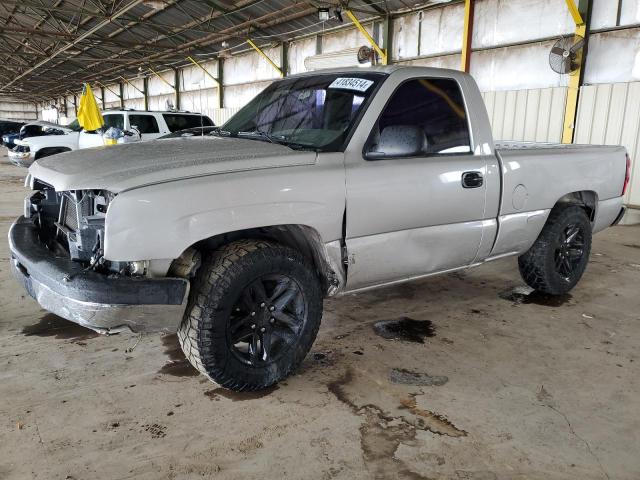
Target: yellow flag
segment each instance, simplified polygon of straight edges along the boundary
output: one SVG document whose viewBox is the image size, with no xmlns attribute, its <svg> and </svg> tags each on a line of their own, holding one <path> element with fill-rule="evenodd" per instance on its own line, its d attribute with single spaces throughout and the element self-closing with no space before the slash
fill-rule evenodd
<svg viewBox="0 0 640 480">
<path fill-rule="evenodd" d="M 103 126 L 104 121 L 96 100 L 88 83 L 85 82 L 79 105 L 77 118 L 80 126 L 89 131 L 93 131 L 98 129 Z"/>
</svg>

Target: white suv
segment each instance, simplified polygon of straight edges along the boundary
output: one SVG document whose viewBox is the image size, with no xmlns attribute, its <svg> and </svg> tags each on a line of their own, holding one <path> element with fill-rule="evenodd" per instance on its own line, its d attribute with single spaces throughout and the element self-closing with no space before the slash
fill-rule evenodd
<svg viewBox="0 0 640 480">
<path fill-rule="evenodd" d="M 156 139 L 162 136 L 179 130 L 201 126 L 213 126 L 213 123 L 209 117 L 196 113 L 176 111 L 155 112 L 130 110 L 109 110 L 102 113 L 105 122 L 104 131 L 112 126 L 128 132 L 135 132 L 135 138 L 139 132 L 141 141 L 146 141 Z M 102 136 L 99 131 L 88 132 L 83 130 L 79 136 L 79 149 L 103 145 Z"/>
<path fill-rule="evenodd" d="M 16 165 L 29 166 L 37 159 L 63 152 L 105 145 L 102 134 L 105 130 L 111 127 L 117 127 L 125 132 L 125 137 L 119 142 L 126 143 L 152 140 L 164 135 L 183 129 L 204 126 L 213 126 L 211 119 L 207 116 L 196 113 L 177 111 L 164 111 L 108 110 L 102 113 L 105 123 L 103 128 L 96 131 L 76 130 L 51 124 L 52 127 L 58 127 L 61 134 L 26 138 L 22 140 L 16 140 L 16 146 L 10 154 L 11 159 Z"/>
</svg>

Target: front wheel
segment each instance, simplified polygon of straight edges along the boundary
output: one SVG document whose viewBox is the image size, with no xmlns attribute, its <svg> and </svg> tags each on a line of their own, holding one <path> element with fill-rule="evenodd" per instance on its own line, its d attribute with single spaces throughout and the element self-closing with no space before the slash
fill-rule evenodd
<svg viewBox="0 0 640 480">
<path fill-rule="evenodd" d="M 249 391 L 267 388 L 289 375 L 302 361 L 310 349 L 318 331 L 322 313 L 322 292 L 319 278 L 305 257 L 291 248 L 264 241 L 244 240 L 231 243 L 206 256 L 194 280 L 187 311 L 177 334 L 184 353 L 195 368 L 223 387 L 239 391 Z"/>
<path fill-rule="evenodd" d="M 553 295 L 559 295 L 567 293 L 575 286 L 582 276 L 586 268 L 590 254 L 592 238 L 591 224 L 585 210 L 578 206 L 554 207 L 537 240 L 529 250 L 518 259 L 519 269 L 522 277 L 528 285 L 538 291 Z"/>
</svg>

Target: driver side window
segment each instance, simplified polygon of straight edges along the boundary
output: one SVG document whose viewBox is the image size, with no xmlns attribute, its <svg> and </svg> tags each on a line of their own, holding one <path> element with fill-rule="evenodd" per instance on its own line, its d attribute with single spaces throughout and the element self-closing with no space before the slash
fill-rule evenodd
<svg viewBox="0 0 640 480">
<path fill-rule="evenodd" d="M 471 144 L 467 116 L 461 89 L 454 79 L 430 78 L 422 78 L 407 81 L 396 90 L 380 116 L 367 144 L 365 156 L 368 160 L 471 153 Z"/>
</svg>

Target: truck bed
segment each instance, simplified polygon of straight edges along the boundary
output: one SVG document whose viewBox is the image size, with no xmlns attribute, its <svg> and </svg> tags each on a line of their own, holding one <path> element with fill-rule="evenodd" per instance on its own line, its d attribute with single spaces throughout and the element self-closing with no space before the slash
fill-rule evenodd
<svg viewBox="0 0 640 480">
<path fill-rule="evenodd" d="M 626 168 L 626 150 L 619 146 L 601 146 L 550 144 L 517 142 L 496 142 L 496 154 L 500 162 L 503 194 L 500 209 L 500 216 L 526 211 L 552 208 L 558 200 L 569 192 L 594 192 L 598 202 L 620 197 L 624 181 Z M 522 207 L 516 209 L 519 199 L 514 198 L 514 192 L 518 195 L 527 194 Z"/>
</svg>

